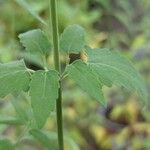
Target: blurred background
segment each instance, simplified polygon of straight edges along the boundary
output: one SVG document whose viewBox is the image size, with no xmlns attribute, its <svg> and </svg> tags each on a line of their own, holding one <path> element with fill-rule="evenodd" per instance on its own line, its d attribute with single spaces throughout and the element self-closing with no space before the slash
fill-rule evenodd
<svg viewBox="0 0 150 150">
<path fill-rule="evenodd" d="M 106 99 L 108 103 L 108 107 L 104 108 L 97 102 L 91 98 L 74 84 L 74 82 L 66 78 L 63 82 L 63 112 L 64 122 L 65 144 L 65 150 L 150 150 L 150 104 L 149 102 L 145 105 L 138 96 L 122 88 L 114 87 L 108 88 L 104 88 Z M 140 73 L 144 79 L 148 90 L 150 92 L 150 0 L 58 0 L 59 30 L 61 34 L 66 26 L 72 24 L 78 24 L 84 27 L 87 32 L 86 39 L 87 43 L 92 47 L 105 47 L 119 52 L 132 62 L 135 67 Z M 51 41 L 50 21 L 49 14 L 48 1 L 38 0 L 0 0 L 0 62 L 4 63 L 25 57 L 25 61 L 28 67 L 35 70 L 41 69 L 41 67 L 39 59 L 28 55 L 19 42 L 18 35 L 29 30 L 39 28 L 43 29 L 48 35 Z M 15 144 L 15 150 L 44 150 L 48 149 L 53 150 L 57 150 L 57 130 L 55 112 L 52 113 L 43 130 L 51 140 L 49 142 L 51 148 L 32 132 L 28 132 L 29 128 L 25 125 L 20 123 L 18 119 L 26 120 L 32 118 L 29 96 L 24 93 L 20 93 L 20 95 L 15 97 L 10 95 L 3 99 L 0 99 L 0 140 L 0 150 L 12 150 L 11 144 Z M 81 56 L 75 55 L 70 55 L 71 61 L 78 59 Z M 62 70 L 65 66 L 64 58 L 62 55 Z M 8 145 L 2 149 L 1 145 L 5 141 Z M 52 61 L 53 63 L 52 57 L 49 57 L 49 64 L 53 66 Z M 47 26 L 43 24 L 49 24 Z"/>
</svg>

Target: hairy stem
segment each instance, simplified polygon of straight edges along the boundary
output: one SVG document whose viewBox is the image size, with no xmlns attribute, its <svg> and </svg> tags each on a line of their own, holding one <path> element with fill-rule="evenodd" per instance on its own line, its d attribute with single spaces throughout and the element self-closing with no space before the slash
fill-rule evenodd
<svg viewBox="0 0 150 150">
<path fill-rule="evenodd" d="M 54 55 L 54 59 L 55 69 L 59 72 L 61 72 L 60 64 L 59 53 L 59 39 L 58 28 L 57 11 L 57 0 L 50 0 L 49 2 L 50 7 L 51 19 L 52 25 L 53 41 Z M 56 103 L 57 119 L 58 136 L 58 138 L 59 150 L 64 150 L 63 134 L 63 130 L 62 115 L 62 96 L 61 85 L 61 81 L 60 83 L 59 96 Z"/>
</svg>

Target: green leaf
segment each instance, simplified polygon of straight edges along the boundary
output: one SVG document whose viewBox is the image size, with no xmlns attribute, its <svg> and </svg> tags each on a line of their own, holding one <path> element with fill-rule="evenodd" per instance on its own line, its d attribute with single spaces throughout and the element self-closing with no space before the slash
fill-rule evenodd
<svg viewBox="0 0 150 150">
<path fill-rule="evenodd" d="M 47 150 L 51 150 L 53 147 L 53 150 L 57 150 L 58 149 L 57 138 L 53 139 L 55 138 L 50 138 L 48 135 L 41 131 L 36 129 L 33 129 L 29 131 L 31 135 L 46 147 L 49 149 Z"/>
<path fill-rule="evenodd" d="M 23 60 L 19 60 L 21 61 L 17 61 L 9 63 L 4 64 L 0 64 L 0 86 L 1 84 L 0 89 L 0 97 L 3 97 L 11 93 L 17 92 L 21 92 L 23 89 L 24 91 L 28 90 L 28 88 L 30 80 L 30 75 L 25 65 Z"/>
<path fill-rule="evenodd" d="M 105 10 L 110 10 L 111 9 L 111 5 L 109 0 L 105 1 L 107 0 L 96 0 L 101 6 L 102 4 L 102 8 L 103 6 Z"/>
<path fill-rule="evenodd" d="M 95 73 L 95 72 L 92 71 L 88 66 L 88 65 L 80 60 L 78 60 L 76 61 L 70 65 L 66 67 L 68 68 L 66 70 L 68 73 L 69 77 L 73 79 L 79 86 L 91 96 L 97 100 L 99 100 L 104 106 L 105 104 L 105 103 L 102 91 L 102 85 L 101 81 L 100 81 Z"/>
<path fill-rule="evenodd" d="M 51 51 L 51 46 L 49 41 L 47 37 L 44 33 L 44 32 L 39 29 L 35 29 L 21 34 L 19 35 L 20 41 L 26 49 L 26 50 L 32 54 L 37 54 L 37 53 L 41 55 L 46 56 L 48 53 L 49 55 L 50 49 Z"/>
<path fill-rule="evenodd" d="M 88 59 L 87 63 L 85 63 L 80 60 L 75 61 L 75 62 L 68 66 L 67 67 L 66 71 L 68 72 L 69 77 L 70 77 L 84 90 L 90 95 L 101 102 L 105 106 L 105 102 L 103 97 L 102 90 L 103 85 L 110 86 L 114 84 L 120 86 L 122 86 L 128 89 L 133 91 L 134 90 L 138 92 L 141 97 L 145 100 L 147 100 L 148 94 L 144 83 L 137 71 L 134 68 L 127 60 L 118 54 L 112 52 L 107 49 L 95 49 L 87 48 L 86 53 L 87 51 Z"/>
<path fill-rule="evenodd" d="M 80 51 L 84 48 L 85 44 L 85 32 L 83 28 L 78 25 L 70 25 L 72 26 L 68 26 L 64 31 L 61 36 L 60 41 L 60 49 L 65 52 L 68 53 L 77 53 L 82 52 Z"/>
<path fill-rule="evenodd" d="M 22 97 L 20 97 L 14 97 L 16 98 L 12 98 L 11 103 L 12 101 L 12 104 L 15 109 L 15 111 L 16 111 L 19 118 L 25 125 L 29 120 L 28 116 L 26 110 L 27 112 L 27 109 L 25 105 L 21 105 L 21 100 L 23 99 L 18 99 Z"/>
<path fill-rule="evenodd" d="M 43 59 L 40 54 L 35 54 L 37 55 L 33 54 L 29 53 L 31 52 L 23 52 L 21 55 L 21 57 L 25 59 L 27 62 L 35 65 L 39 67 L 39 68 L 43 68 Z"/>
<path fill-rule="evenodd" d="M 48 71 L 38 71 L 33 74 L 30 86 L 30 90 L 31 102 L 35 118 L 39 128 L 43 127 L 51 111 L 53 111 L 55 107 L 55 104 L 57 97 L 58 99 L 59 80 L 59 77 L 57 72 L 52 70 Z"/>
<path fill-rule="evenodd" d="M 0 139 L 0 150 L 14 150 L 14 147 L 10 141 L 6 139 L 2 139 L 1 141 Z"/>
<path fill-rule="evenodd" d="M 86 52 L 87 52 L 88 57 L 88 61 L 87 63 L 90 69 L 92 69 L 97 75 L 102 83 L 107 86 L 111 86 L 113 84 L 120 86 L 122 86 L 130 90 L 134 90 L 138 92 L 141 97 L 145 100 L 147 100 L 147 93 L 145 85 L 143 81 L 138 73 L 130 63 L 124 58 L 118 54 L 110 51 L 107 49 L 95 49 L 87 48 Z"/>
<path fill-rule="evenodd" d="M 47 23 L 38 15 L 26 1 L 27 0 L 15 0 L 18 4 L 26 10 L 35 18 L 40 22 L 45 25 L 47 25 Z"/>
<path fill-rule="evenodd" d="M 28 132 L 38 141 L 49 150 L 58 150 L 57 134 L 58 133 L 54 132 L 41 131 L 37 129 L 33 129 Z M 78 146 L 73 139 L 70 139 L 72 138 L 65 135 L 64 138 L 65 143 L 71 147 L 71 150 L 79 150 L 79 147 Z"/>
<path fill-rule="evenodd" d="M 65 139 L 69 144 L 71 146 L 71 150 L 80 150 L 79 145 L 70 137 L 65 137 Z"/>
<path fill-rule="evenodd" d="M 17 125 L 23 125 L 23 123 L 20 119 L 14 118 L 10 117 L 12 118 L 8 118 L 8 116 L 6 117 L 5 118 L 0 116 L 0 124 L 14 125 L 16 126 Z"/>
</svg>

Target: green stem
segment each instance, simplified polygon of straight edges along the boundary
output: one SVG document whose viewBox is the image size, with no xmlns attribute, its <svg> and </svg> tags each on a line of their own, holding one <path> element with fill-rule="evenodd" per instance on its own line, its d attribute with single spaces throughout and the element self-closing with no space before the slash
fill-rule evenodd
<svg viewBox="0 0 150 150">
<path fill-rule="evenodd" d="M 54 56 L 54 61 L 55 69 L 60 73 L 61 71 L 59 55 L 59 41 L 58 28 L 57 11 L 57 0 L 51 0 L 49 1 L 50 6 L 51 10 L 50 8 L 52 27 L 53 40 Z M 56 103 L 57 119 L 58 136 L 58 138 L 59 150 L 64 150 L 63 134 L 63 130 L 62 115 L 62 93 L 61 88 L 60 86 L 59 92 L 59 96 Z M 60 81 L 60 85 L 61 87 L 61 83 Z"/>
</svg>

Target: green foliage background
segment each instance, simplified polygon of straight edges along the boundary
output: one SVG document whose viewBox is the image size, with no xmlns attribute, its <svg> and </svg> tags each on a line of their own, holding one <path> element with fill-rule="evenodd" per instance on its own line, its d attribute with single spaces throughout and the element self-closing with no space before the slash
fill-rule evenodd
<svg viewBox="0 0 150 150">
<path fill-rule="evenodd" d="M 78 89 L 71 80 L 66 79 L 63 87 L 64 91 L 63 98 L 63 104 L 65 139 L 65 150 L 100 150 L 111 150 L 113 149 L 118 150 L 122 149 L 145 150 L 150 148 L 150 120 L 149 101 L 145 107 L 136 95 L 121 88 L 114 87 L 110 88 L 105 88 L 105 96 L 107 97 L 108 105 L 107 109 L 102 107 L 83 92 Z M 150 91 L 150 25 L 150 2 L 147 0 L 84 0 L 58 0 L 59 29 L 61 33 L 67 25 L 74 24 L 79 24 L 84 27 L 87 32 L 87 43 L 92 47 L 105 47 L 109 48 L 113 51 L 119 51 L 126 57 L 132 61 L 143 77 L 146 81 L 147 89 Z M 32 69 L 37 70 L 41 69 L 41 58 L 32 56 L 25 52 L 23 47 L 19 43 L 18 35 L 29 30 L 39 28 L 43 28 L 49 37 L 51 33 L 49 26 L 50 22 L 49 19 L 48 2 L 39 0 L 26 0 L 27 4 L 22 0 L 0 0 L 0 63 L 7 62 L 25 57 L 26 59 L 26 65 Z M 31 134 L 28 133 L 28 125 L 24 126 L 19 126 L 24 123 L 29 115 L 32 119 L 29 99 L 31 98 L 23 93 L 19 95 L 14 96 L 10 95 L 0 100 L 0 139 L 3 138 L 4 140 L 0 141 L 1 145 L 0 150 L 11 150 L 14 148 L 11 144 L 16 144 L 16 149 L 20 150 L 36 149 L 43 150 L 48 149 L 57 150 L 56 136 L 56 121 L 55 114 L 51 114 L 50 118 L 44 128 L 43 133 L 47 130 L 46 137 L 34 131 L 30 131 Z M 84 55 L 70 55 L 71 61 L 73 61 L 80 57 L 86 59 Z M 65 65 L 64 58 L 61 57 L 62 67 Z M 53 61 L 51 57 L 47 60 L 53 65 Z M 10 139 L 11 143 L 7 140 Z M 32 124 L 34 125 L 34 119 Z"/>
</svg>

